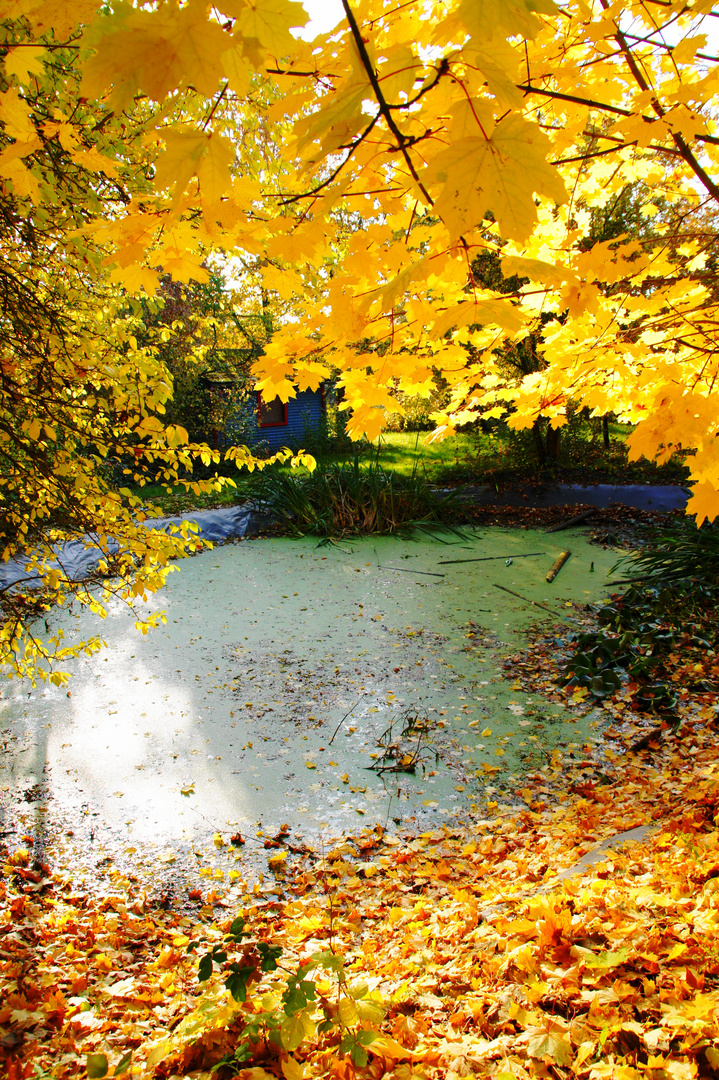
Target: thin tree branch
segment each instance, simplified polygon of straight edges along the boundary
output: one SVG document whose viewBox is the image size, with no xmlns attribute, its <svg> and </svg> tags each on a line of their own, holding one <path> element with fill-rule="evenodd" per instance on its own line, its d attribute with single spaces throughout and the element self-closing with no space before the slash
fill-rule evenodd
<svg viewBox="0 0 719 1080">
<path fill-rule="evenodd" d="M 348 0 L 342 0 L 343 7 L 348 20 L 354 41 L 379 106 L 380 112 L 397 142 L 398 148 L 404 159 L 410 173 L 429 206 L 434 205 L 434 201 L 421 181 L 409 154 L 408 147 L 413 141 L 405 136 L 398 127 L 382 92 L 362 35 L 354 14 Z"/>
<path fill-rule="evenodd" d="M 226 81 L 219 94 L 219 95 L 213 104 L 208 115 L 202 125 L 202 129 L 205 130 L 213 118 L 215 112 L 224 98 L 229 86 L 229 82 Z"/>
<path fill-rule="evenodd" d="M 549 163 L 554 165 L 584 161 L 592 158 L 615 153 L 624 148 L 637 145 L 636 140 L 631 142 L 626 142 L 622 141 L 611 147 L 600 151 L 588 152 L 584 154 L 579 154 L 573 157 L 553 160 Z M 665 153 L 677 157 L 684 157 L 676 147 L 667 147 L 651 144 L 645 149 L 649 149 L 659 153 Z"/>
<path fill-rule="evenodd" d="M 665 111 L 654 91 L 640 69 L 628 43 L 615 20 L 615 31 L 614 36 L 624 55 L 628 66 L 635 80 L 642 91 L 655 93 L 651 103 L 652 107 L 658 118 L 663 119 L 665 115 Z M 693 153 L 681 134 L 671 130 L 670 135 L 682 157 L 718 204 L 719 202 L 719 187 L 710 177 Z M 600 0 L 600 4 L 606 12 L 609 8 L 609 0 Z"/>
<path fill-rule="evenodd" d="M 355 141 L 352 145 L 346 148 L 348 151 L 347 155 L 341 163 L 335 168 L 329 176 L 310 191 L 287 197 L 281 200 L 281 205 L 288 205 L 299 200 L 314 197 L 326 187 L 333 182 L 346 165 L 354 152 L 368 136 L 374 128 L 381 114 L 379 111 L 372 119 L 368 126 Z"/>
<path fill-rule="evenodd" d="M 631 117 L 635 115 L 632 110 L 576 95 L 566 94 L 559 91 L 538 87 L 528 83 L 518 84 L 517 88 L 528 94 L 537 94 L 552 99 L 560 100 L 587 106 L 588 107 L 626 117 Z M 698 142 L 719 145 L 719 137 L 699 134 L 695 136 Z M 648 123 L 654 123 L 656 118 L 641 114 L 641 119 Z M 611 138 L 611 136 L 596 132 L 591 133 L 602 138 Z"/>
</svg>

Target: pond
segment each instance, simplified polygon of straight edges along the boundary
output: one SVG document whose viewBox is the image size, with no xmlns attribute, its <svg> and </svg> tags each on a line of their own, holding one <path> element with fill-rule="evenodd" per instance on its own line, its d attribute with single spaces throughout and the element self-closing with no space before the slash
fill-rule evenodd
<svg viewBox="0 0 719 1080">
<path fill-rule="evenodd" d="M 555 746 L 594 739 L 596 723 L 537 695 L 528 698 L 502 669 L 502 657 L 519 647 L 529 625 L 553 618 L 528 600 L 549 606 L 571 631 L 572 603 L 600 600 L 615 553 L 591 545 L 583 534 L 494 529 L 408 541 L 377 537 L 320 548 L 311 540 L 267 539 L 228 544 L 181 563 L 164 590 L 144 607 L 166 611 L 167 624 L 141 637 L 127 611 L 113 606 L 104 622 L 82 610 L 55 615 L 69 637 L 101 632 L 108 648 L 74 663 L 69 688 L 8 683 L 0 702 L 0 808 L 4 831 L 25 834 L 60 859 L 82 846 L 98 864 L 211 866 L 213 855 L 236 858 L 244 873 L 250 850 L 263 850 L 263 841 L 286 825 L 294 839 L 317 847 L 369 825 L 430 827 L 511 797 L 526 773 L 545 763 Z M 570 546 L 573 554 L 552 585 L 544 577 L 561 549 Z M 240 833 L 247 844 L 235 852 L 228 840 Z"/>
</svg>

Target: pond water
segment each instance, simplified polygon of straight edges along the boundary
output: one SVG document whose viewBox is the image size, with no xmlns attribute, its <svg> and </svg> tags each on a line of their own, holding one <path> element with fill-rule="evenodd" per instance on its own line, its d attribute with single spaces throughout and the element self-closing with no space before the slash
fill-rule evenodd
<svg viewBox="0 0 719 1080">
<path fill-rule="evenodd" d="M 141 637 L 127 611 L 113 606 L 104 622 L 84 611 L 57 614 L 67 636 L 101 632 L 108 648 L 74 663 L 69 689 L 8 683 L 0 700 L 0 811 L 5 832 L 21 831 L 57 854 L 72 844 L 92 848 L 98 862 L 191 863 L 213 849 L 213 834 L 241 834 L 249 841 L 237 859 L 287 824 L 293 837 L 316 846 L 365 826 L 413 823 L 426 828 L 501 799 L 509 800 L 525 774 L 545 762 L 557 744 L 582 744 L 595 735 L 590 722 L 536 695 L 528 698 L 501 668 L 502 656 L 520 647 L 528 626 L 552 617 L 526 600 L 547 604 L 571 628 L 571 603 L 600 600 L 615 553 L 590 545 L 584 535 L 493 529 L 459 538 L 369 539 L 318 549 L 312 540 L 267 539 L 228 544 L 183 562 L 146 609 L 166 611 L 167 624 Z M 574 552 L 553 585 L 544 576 L 563 547 Z M 442 565 L 448 559 L 484 559 Z M 415 772 L 394 770 L 415 763 Z"/>
</svg>

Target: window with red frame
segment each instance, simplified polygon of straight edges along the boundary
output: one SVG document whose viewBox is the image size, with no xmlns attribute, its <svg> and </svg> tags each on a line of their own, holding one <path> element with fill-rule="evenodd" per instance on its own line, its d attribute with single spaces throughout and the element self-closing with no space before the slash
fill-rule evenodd
<svg viewBox="0 0 719 1080">
<path fill-rule="evenodd" d="M 267 402 L 263 400 L 261 393 L 258 393 L 258 423 L 260 428 L 279 426 L 286 426 L 288 422 L 287 417 L 287 405 L 281 401 L 279 397 Z"/>
</svg>

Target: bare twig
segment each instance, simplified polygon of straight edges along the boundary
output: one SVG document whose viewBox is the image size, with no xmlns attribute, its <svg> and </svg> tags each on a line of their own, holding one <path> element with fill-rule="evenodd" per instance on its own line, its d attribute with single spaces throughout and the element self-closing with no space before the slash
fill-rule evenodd
<svg viewBox="0 0 719 1080">
<path fill-rule="evenodd" d="M 496 556 L 489 556 L 464 559 L 442 560 L 438 562 L 438 565 L 444 565 L 484 561 L 503 560 L 510 558 L 513 560 L 519 558 L 542 556 L 546 554 L 544 551 L 540 553 L 526 553 L 506 555 Z"/>
<path fill-rule="evenodd" d="M 327 745 L 331 745 L 335 738 L 341 726 L 354 710 L 362 699 L 366 696 L 366 694 L 362 694 L 355 704 L 350 709 L 341 719 Z"/>
<path fill-rule="evenodd" d="M 434 202 L 421 181 L 414 165 L 409 155 L 408 148 L 414 140 L 403 134 L 398 127 L 382 91 L 362 34 L 348 0 L 341 0 L 361 60 L 371 85 L 381 113 L 389 129 L 397 141 L 398 148 L 404 159 L 410 174 L 424 197 L 428 205 L 432 206 Z"/>
<path fill-rule="evenodd" d="M 410 568 L 403 568 L 388 566 L 382 566 L 378 564 L 379 569 L 387 570 L 417 574 L 421 574 L 426 576 L 445 577 L 446 575 L 442 573 L 414 570 Z"/>
<path fill-rule="evenodd" d="M 565 616 L 555 612 L 547 606 L 541 603 L 526 597 L 500 584 L 494 583 L 494 587 L 495 587 L 510 594 L 524 602 L 542 609 L 546 611 L 555 618 L 566 621 L 570 621 Z"/>
<path fill-rule="evenodd" d="M 596 513 L 595 509 L 591 508 L 560 523 L 548 529 L 547 532 L 550 533 L 557 532 L 581 523 Z"/>
</svg>

